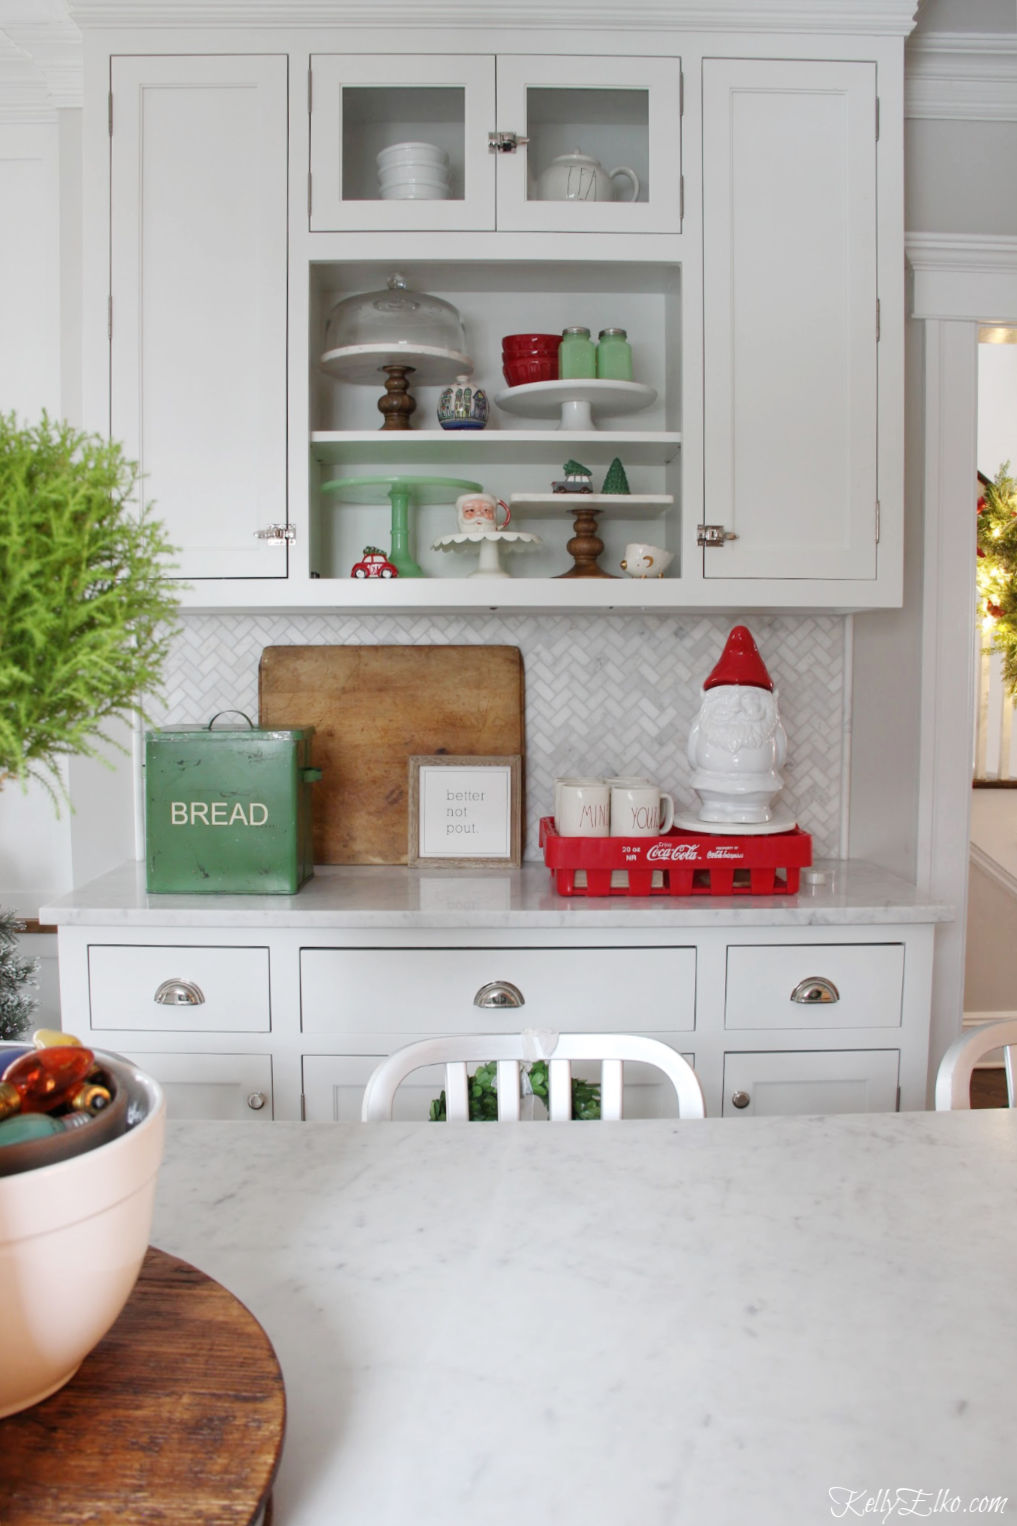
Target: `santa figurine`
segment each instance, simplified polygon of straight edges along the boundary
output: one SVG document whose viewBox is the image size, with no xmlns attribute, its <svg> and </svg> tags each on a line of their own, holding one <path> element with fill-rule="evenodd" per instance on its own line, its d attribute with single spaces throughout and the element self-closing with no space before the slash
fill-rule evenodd
<svg viewBox="0 0 1017 1526">
<path fill-rule="evenodd" d="M 704 683 L 702 702 L 689 736 L 687 752 L 692 771 L 691 784 L 702 802 L 698 818 L 702 823 L 759 824 L 774 822 L 773 831 L 786 827 L 772 806 L 784 783 L 779 770 L 786 757 L 786 735 L 781 724 L 774 687 L 750 632 L 744 625 L 732 628 L 720 659 Z"/>
</svg>

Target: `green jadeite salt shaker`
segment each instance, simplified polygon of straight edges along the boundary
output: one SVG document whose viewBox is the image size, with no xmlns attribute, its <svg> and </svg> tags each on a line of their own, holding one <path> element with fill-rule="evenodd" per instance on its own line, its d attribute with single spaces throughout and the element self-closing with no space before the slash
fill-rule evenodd
<svg viewBox="0 0 1017 1526">
<path fill-rule="evenodd" d="M 564 329 L 559 347 L 559 380 L 592 379 L 596 374 L 596 346 L 591 338 L 590 329 L 582 327 L 572 327 Z"/>
<path fill-rule="evenodd" d="M 632 381 L 632 355 L 626 330 L 619 328 L 607 328 L 600 331 L 596 355 L 596 373 L 599 378 L 624 381 Z"/>
</svg>

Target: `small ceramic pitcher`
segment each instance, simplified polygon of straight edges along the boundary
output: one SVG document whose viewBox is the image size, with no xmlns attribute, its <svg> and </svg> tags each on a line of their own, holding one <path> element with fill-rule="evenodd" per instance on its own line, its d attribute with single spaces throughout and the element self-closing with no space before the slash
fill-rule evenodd
<svg viewBox="0 0 1017 1526">
<path fill-rule="evenodd" d="M 511 511 L 506 503 L 490 494 L 473 492 L 462 495 L 456 501 L 457 522 L 460 531 L 471 533 L 498 531 L 508 525 L 511 517 Z M 498 510 L 504 511 L 504 518 L 499 524 L 498 517 Z"/>
</svg>

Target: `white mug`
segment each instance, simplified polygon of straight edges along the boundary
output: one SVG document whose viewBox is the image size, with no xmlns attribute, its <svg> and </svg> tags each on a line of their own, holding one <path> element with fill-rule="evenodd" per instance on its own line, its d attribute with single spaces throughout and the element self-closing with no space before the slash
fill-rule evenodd
<svg viewBox="0 0 1017 1526">
<path fill-rule="evenodd" d="M 674 823 L 674 798 L 651 783 L 612 786 L 610 793 L 610 832 L 612 836 L 632 837 L 655 837 L 668 832 Z"/>
<path fill-rule="evenodd" d="M 611 793 L 608 786 L 601 780 L 565 780 L 556 781 L 555 819 L 558 832 L 562 837 L 597 837 L 609 835 L 610 825 Z"/>
<path fill-rule="evenodd" d="M 490 494 L 481 492 L 463 494 L 456 500 L 456 510 L 459 529 L 463 532 L 477 532 L 494 531 L 505 527 L 510 522 L 511 512 L 507 504 Z M 503 510 L 505 516 L 499 525 L 498 518 L 498 509 Z"/>
</svg>

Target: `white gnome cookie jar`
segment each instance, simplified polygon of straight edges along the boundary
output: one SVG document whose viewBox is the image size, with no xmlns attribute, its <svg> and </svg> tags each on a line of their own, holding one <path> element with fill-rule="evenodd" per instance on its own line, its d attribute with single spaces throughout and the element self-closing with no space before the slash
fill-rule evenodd
<svg viewBox="0 0 1017 1526">
<path fill-rule="evenodd" d="M 742 625 L 731 630 L 721 658 L 703 685 L 703 699 L 689 735 L 687 753 L 693 771 L 690 782 L 702 802 L 697 820 L 702 823 L 724 823 L 733 826 L 771 824 L 768 830 L 787 830 L 789 823 L 772 806 L 784 783 L 779 771 L 785 760 L 787 744 L 773 685 L 750 632 Z"/>
</svg>

